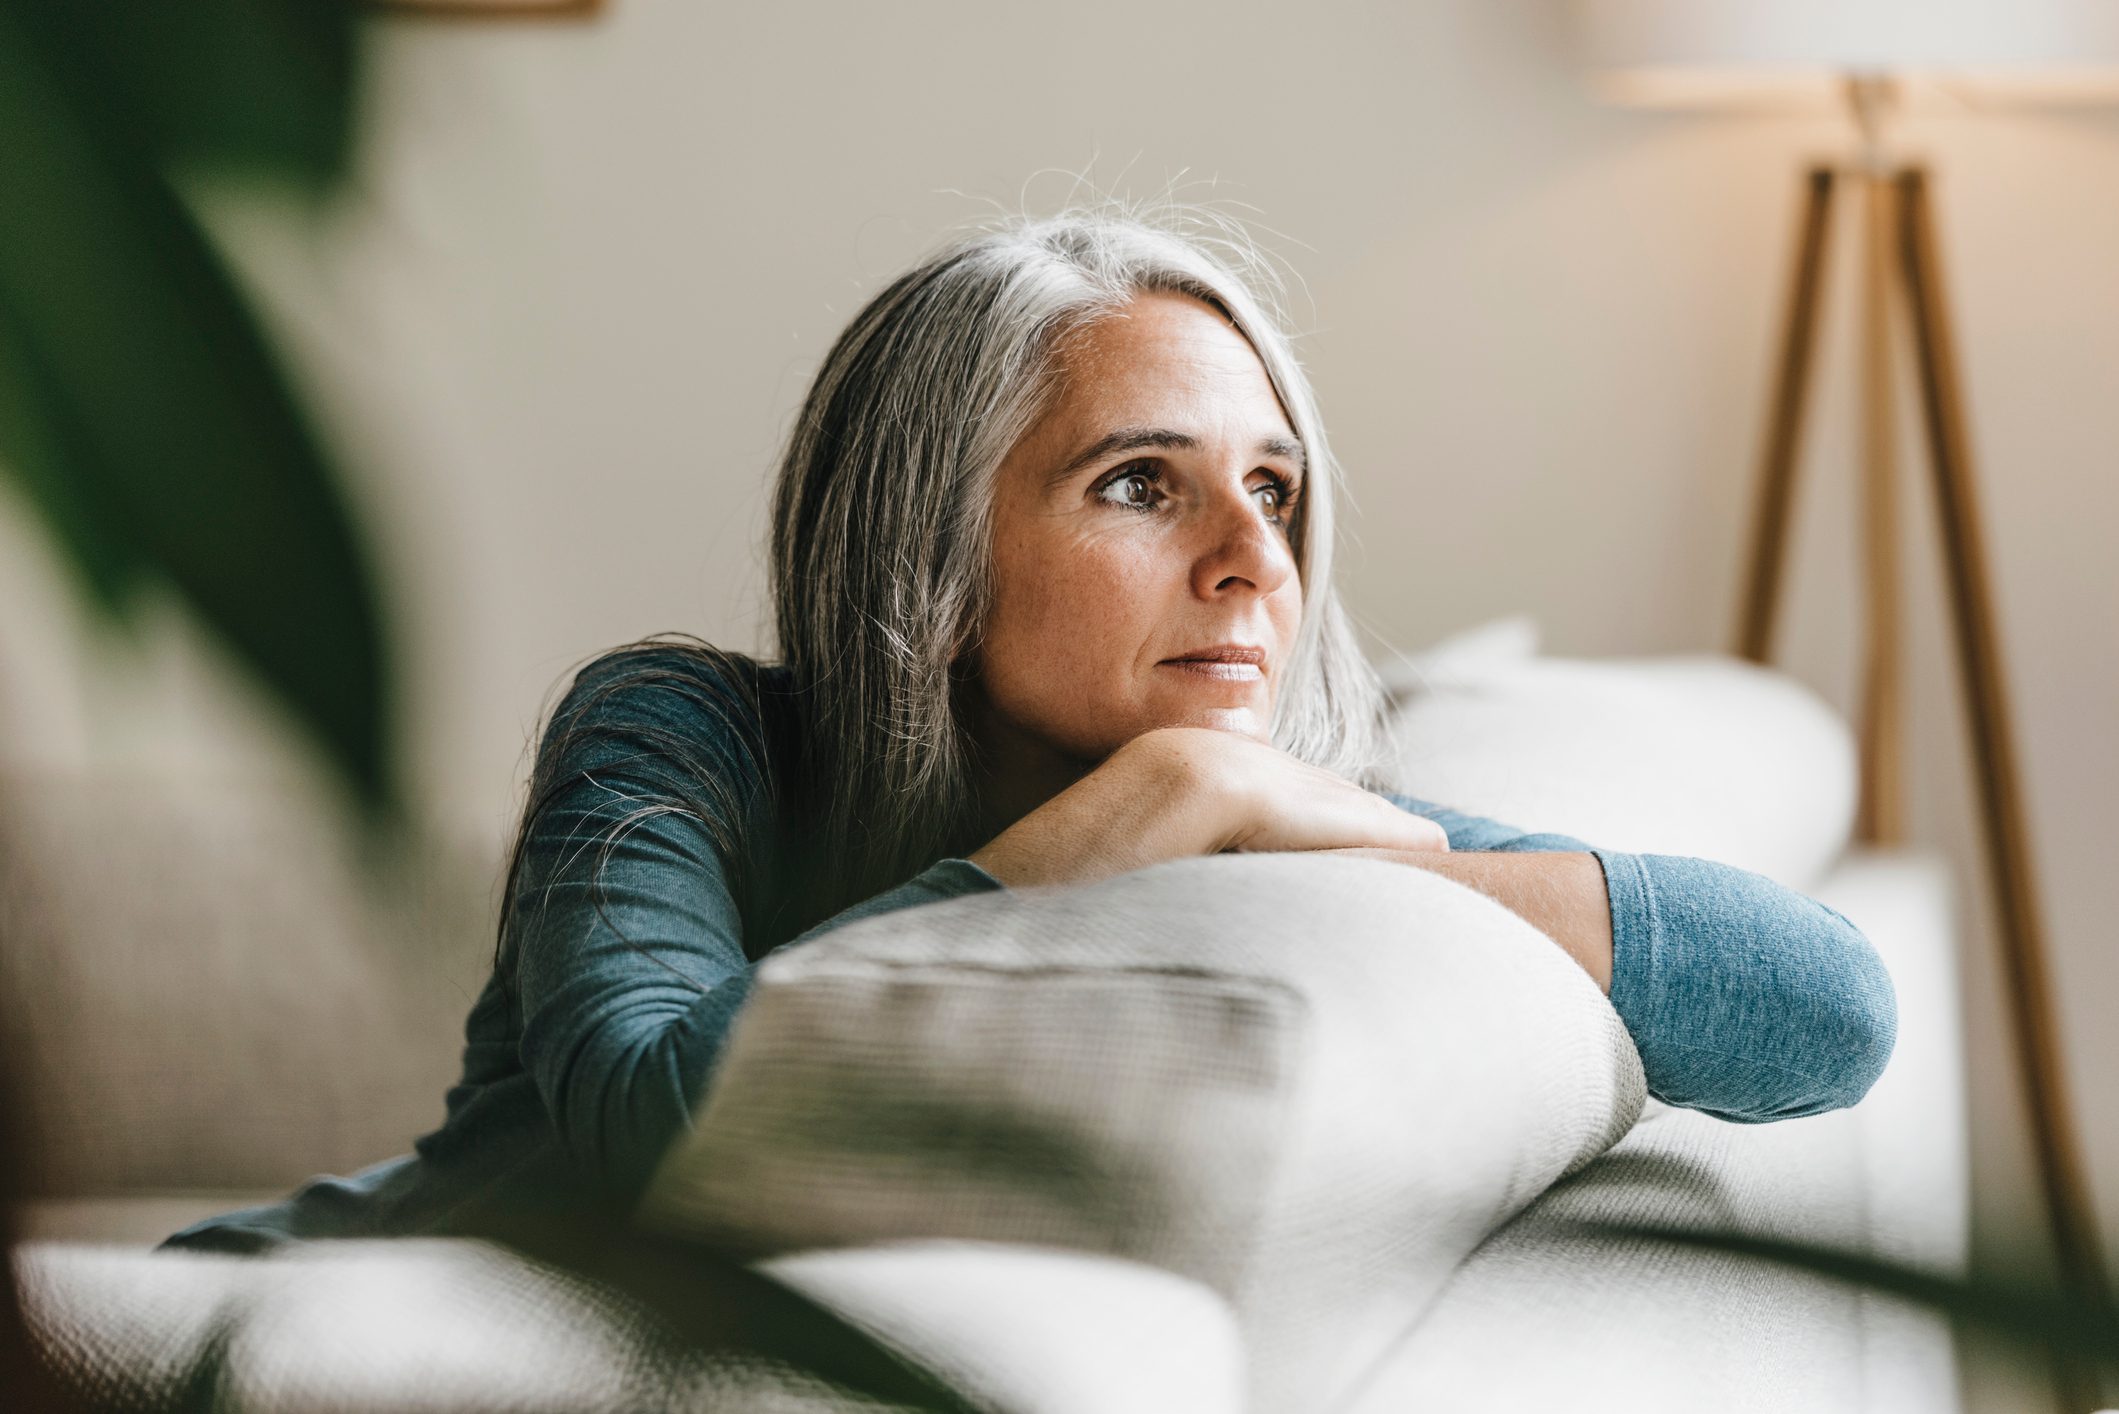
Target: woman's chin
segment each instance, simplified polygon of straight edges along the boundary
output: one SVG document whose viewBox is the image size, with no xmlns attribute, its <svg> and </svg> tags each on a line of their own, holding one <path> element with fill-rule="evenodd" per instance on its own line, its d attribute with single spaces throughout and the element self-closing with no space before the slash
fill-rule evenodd
<svg viewBox="0 0 2119 1414">
<path fill-rule="evenodd" d="M 1250 706 L 1199 706 L 1195 705 L 1169 718 L 1162 725 L 1192 727 L 1226 731 L 1264 741 L 1270 741 L 1269 712 Z"/>
</svg>

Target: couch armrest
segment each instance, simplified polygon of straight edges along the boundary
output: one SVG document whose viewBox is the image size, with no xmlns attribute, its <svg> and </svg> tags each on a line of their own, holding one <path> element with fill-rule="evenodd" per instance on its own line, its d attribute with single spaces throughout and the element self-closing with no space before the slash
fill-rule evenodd
<svg viewBox="0 0 2119 1414">
<path fill-rule="evenodd" d="M 1637 1054 L 1601 991 L 1553 942 L 1489 898 L 1437 875 L 1377 860 L 1263 854 L 1183 860 L 1084 886 L 978 895 L 865 920 L 766 961 L 691 1133 L 668 1156 L 642 1203 L 644 1223 L 758 1254 L 934 1239 L 1041 1244 L 1129 1259 L 1197 1280 L 1231 1302 L 1245 1337 L 1254 1397 L 1268 1408 L 1298 1389 L 1316 1396 L 1341 1386 L 1422 1310 L 1469 1250 L 1554 1181 L 1603 1151 L 1632 1125 L 1645 1095 Z"/>
</svg>

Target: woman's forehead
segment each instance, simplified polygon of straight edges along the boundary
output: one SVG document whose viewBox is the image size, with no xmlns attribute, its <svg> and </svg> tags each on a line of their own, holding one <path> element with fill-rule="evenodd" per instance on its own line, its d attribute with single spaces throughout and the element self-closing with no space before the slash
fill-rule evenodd
<svg viewBox="0 0 2119 1414">
<path fill-rule="evenodd" d="M 1071 445 L 1121 427 L 1165 426 L 1198 437 L 1222 435 L 1292 439 L 1294 433 L 1255 349 L 1218 309 L 1188 296 L 1157 292 L 1138 296 L 1118 311 L 1072 333 L 1055 352 L 1056 389 L 1039 429 Z"/>
<path fill-rule="evenodd" d="M 1248 340 L 1220 310 L 1192 296 L 1165 292 L 1145 292 L 1067 332 L 1055 350 L 1058 367 L 1077 378 L 1092 378 L 1115 365 L 1137 369 L 1145 366 L 1177 364 L 1238 371 L 1248 366 L 1264 372 Z"/>
</svg>

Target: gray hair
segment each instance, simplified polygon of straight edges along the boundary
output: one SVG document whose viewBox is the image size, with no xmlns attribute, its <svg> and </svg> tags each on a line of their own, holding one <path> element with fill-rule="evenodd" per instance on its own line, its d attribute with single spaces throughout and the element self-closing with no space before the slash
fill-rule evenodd
<svg viewBox="0 0 2119 1414">
<path fill-rule="evenodd" d="M 964 650 L 975 645 L 992 597 L 991 515 L 998 467 L 1055 395 L 1058 342 L 1146 292 L 1183 293 L 1216 307 L 1253 346 L 1305 451 L 1308 470 L 1292 533 L 1305 608 L 1274 708 L 1272 740 L 1290 754 L 1368 785 L 1379 784 L 1383 692 L 1349 625 L 1330 580 L 1337 471 L 1310 386 L 1279 320 L 1277 273 L 1231 220 L 1194 208 L 1169 206 L 1149 216 L 1108 207 L 1005 222 L 957 240 L 892 282 L 857 314 L 824 359 L 788 437 L 774 499 L 771 580 L 780 649 L 804 705 L 802 782 L 818 857 L 841 866 L 823 888 L 842 904 L 895 884 L 940 855 L 975 848 L 972 749 L 960 709 Z"/>
</svg>

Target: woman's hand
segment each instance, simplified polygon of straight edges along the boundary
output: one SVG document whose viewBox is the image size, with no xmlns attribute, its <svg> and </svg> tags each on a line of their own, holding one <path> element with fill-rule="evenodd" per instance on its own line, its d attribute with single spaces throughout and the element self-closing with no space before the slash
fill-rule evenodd
<svg viewBox="0 0 2119 1414">
<path fill-rule="evenodd" d="M 1035 809 L 970 858 L 1007 885 L 1088 881 L 1169 859 L 1229 851 L 1298 851 L 1352 848 L 1446 853 L 1447 835 L 1437 823 L 1402 809 L 1346 780 L 1250 737 L 1204 728 L 1171 727 L 1148 732 L 1128 742 L 1078 782 Z"/>
<path fill-rule="evenodd" d="M 1164 728 L 1135 739 L 1128 748 L 1175 757 L 1199 790 L 1197 823 L 1211 831 L 1198 853 L 1229 851 L 1272 852 L 1354 848 L 1447 851 L 1447 835 L 1437 823 L 1409 812 L 1331 772 L 1302 761 L 1268 744 L 1230 732 L 1197 728 Z"/>
</svg>

